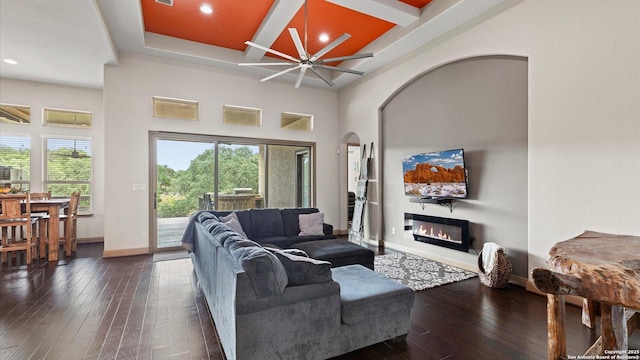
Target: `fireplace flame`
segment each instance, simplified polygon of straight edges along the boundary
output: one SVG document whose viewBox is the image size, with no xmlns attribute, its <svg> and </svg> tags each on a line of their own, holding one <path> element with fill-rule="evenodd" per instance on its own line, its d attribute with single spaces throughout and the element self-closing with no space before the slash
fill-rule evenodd
<svg viewBox="0 0 640 360">
<path fill-rule="evenodd" d="M 436 235 L 434 232 L 434 230 L 432 226 L 428 231 L 421 223 L 419 230 L 418 228 L 415 233 L 422 236 L 425 236 L 438 239 L 451 241 L 453 239 L 446 232 L 442 232 L 441 228 Z"/>
</svg>

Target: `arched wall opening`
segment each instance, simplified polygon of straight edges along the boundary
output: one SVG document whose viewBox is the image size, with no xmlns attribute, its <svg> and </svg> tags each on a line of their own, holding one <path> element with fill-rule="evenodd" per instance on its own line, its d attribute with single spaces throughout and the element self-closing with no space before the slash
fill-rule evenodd
<svg viewBox="0 0 640 360">
<path fill-rule="evenodd" d="M 523 57 L 495 55 L 469 58 L 444 64 L 418 76 L 397 90 L 380 109 L 380 127 L 381 213 L 380 217 L 382 238 L 386 247 L 414 253 L 471 269 L 477 269 L 477 255 L 486 242 L 495 242 L 504 247 L 513 265 L 513 274 L 526 279 L 528 275 L 527 238 L 528 228 L 528 59 Z M 454 201 L 452 209 L 438 205 L 413 203 L 404 191 L 402 162 L 406 157 L 417 153 L 443 151 L 464 148 L 469 187 L 469 199 Z M 405 213 L 466 220 L 470 221 L 471 248 L 469 252 L 463 252 L 415 241 L 405 222 Z"/>
<path fill-rule="evenodd" d="M 347 234 L 350 225 L 352 213 L 350 210 L 350 200 L 349 193 L 353 191 L 360 164 L 360 137 L 354 132 L 348 132 L 342 138 L 340 142 L 339 154 L 340 164 L 340 187 L 339 191 L 340 203 L 340 217 L 338 226 L 335 227 L 336 232 L 343 235 Z"/>
</svg>

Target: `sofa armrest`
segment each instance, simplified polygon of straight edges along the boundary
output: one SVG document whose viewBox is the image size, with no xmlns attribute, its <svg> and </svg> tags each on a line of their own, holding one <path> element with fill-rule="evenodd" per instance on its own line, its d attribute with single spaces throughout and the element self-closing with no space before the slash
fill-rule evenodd
<svg viewBox="0 0 640 360">
<path fill-rule="evenodd" d="M 329 224 L 325 223 L 323 223 L 323 231 L 324 235 L 333 235 L 333 226 Z"/>
</svg>

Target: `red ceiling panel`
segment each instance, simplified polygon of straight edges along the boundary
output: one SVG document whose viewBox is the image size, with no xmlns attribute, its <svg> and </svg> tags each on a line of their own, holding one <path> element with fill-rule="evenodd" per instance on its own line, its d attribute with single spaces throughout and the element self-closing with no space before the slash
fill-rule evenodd
<svg viewBox="0 0 640 360">
<path fill-rule="evenodd" d="M 145 31 L 232 49 L 241 50 L 245 49 L 244 41 L 250 40 L 273 4 L 274 0 L 175 0 L 173 6 L 158 3 L 154 0 L 142 0 L 142 8 Z M 208 3 L 213 9 L 213 13 L 209 15 L 204 14 L 199 10 L 202 3 Z"/>
<path fill-rule="evenodd" d="M 321 0 L 308 0 L 308 53 L 314 54 L 331 42 L 345 33 L 349 33 L 351 37 L 322 58 L 342 56 L 355 54 L 366 45 L 393 27 L 394 24 Z M 287 54 L 297 57 L 297 52 L 287 29 L 277 38 L 272 47 Z M 296 28 L 304 44 L 304 7 L 302 7 L 286 28 Z M 319 41 L 319 35 L 325 32 L 329 37 L 329 41 L 325 43 Z"/>
<path fill-rule="evenodd" d="M 274 0 L 174 0 L 173 7 L 151 0 L 141 0 L 144 25 L 146 31 L 183 39 L 242 51 L 246 49 L 245 41 L 251 40 L 274 2 Z M 329 42 L 334 40 L 346 32 L 353 36 L 325 56 L 324 58 L 349 55 L 359 52 L 365 46 L 392 28 L 394 24 L 333 4 L 324 0 L 308 0 L 308 50 L 312 55 L 329 43 L 322 43 L 317 39 L 322 32 L 329 36 Z M 287 54 L 297 57 L 297 52 L 286 28 L 295 27 L 304 43 L 304 5 L 276 40 L 271 47 Z M 432 0 L 400 0 L 405 3 L 415 7 L 422 8 Z M 212 6 L 214 13 L 207 15 L 202 13 L 199 8 L 204 2 Z"/>
</svg>

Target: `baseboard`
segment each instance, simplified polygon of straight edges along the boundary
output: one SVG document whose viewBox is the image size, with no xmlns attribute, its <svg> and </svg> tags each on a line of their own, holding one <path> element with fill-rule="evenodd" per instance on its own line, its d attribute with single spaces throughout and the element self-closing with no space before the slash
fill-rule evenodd
<svg viewBox="0 0 640 360">
<path fill-rule="evenodd" d="M 394 250 L 412 254 L 440 262 L 444 264 L 453 266 L 477 273 L 479 270 L 476 264 L 470 264 L 461 262 L 447 258 L 436 256 L 434 254 L 423 252 L 422 251 L 400 245 L 388 243 L 384 243 L 384 246 Z M 509 279 L 509 283 L 522 287 L 526 288 L 527 286 L 528 279 L 517 275 L 512 274 Z M 374 241 L 366 241 L 372 245 L 374 245 L 377 243 Z"/>
<path fill-rule="evenodd" d="M 383 243 L 386 248 L 423 257 L 449 265 L 464 269 L 469 271 L 476 272 L 478 271 L 477 265 L 473 264 L 474 265 L 470 264 L 443 257 L 438 256 L 431 253 L 424 252 L 416 249 L 392 243 L 387 242 Z"/>
<path fill-rule="evenodd" d="M 583 298 L 578 296 L 570 295 L 565 295 L 565 303 L 574 305 L 580 307 L 584 306 L 583 305 Z M 528 279 L 526 285 L 526 290 L 533 293 L 543 296 L 547 297 L 547 293 L 544 293 L 537 289 L 533 283 L 531 279 Z"/>
<path fill-rule="evenodd" d="M 77 243 L 103 243 L 104 241 L 104 237 L 93 237 L 89 238 L 78 238 Z"/>
<path fill-rule="evenodd" d="M 103 253 L 103 258 L 120 257 L 130 256 L 143 255 L 151 254 L 150 250 L 147 246 L 143 248 L 126 249 L 118 250 L 105 250 Z"/>
</svg>

